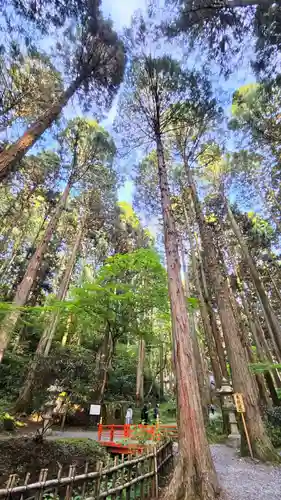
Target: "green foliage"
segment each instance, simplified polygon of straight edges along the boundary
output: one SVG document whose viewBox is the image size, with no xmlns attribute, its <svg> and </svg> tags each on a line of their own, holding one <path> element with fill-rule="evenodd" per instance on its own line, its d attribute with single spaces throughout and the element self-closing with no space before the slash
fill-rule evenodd
<svg viewBox="0 0 281 500">
<path fill-rule="evenodd" d="M 268 422 L 266 426 L 268 435 L 272 443 L 275 448 L 280 448 L 281 446 L 281 430 L 280 423 L 278 427 L 269 423 Z"/>
<path fill-rule="evenodd" d="M 27 472 L 31 472 L 30 482 L 34 482 L 38 480 L 39 471 L 43 468 L 48 468 L 48 478 L 57 478 L 58 464 L 59 462 L 64 468 L 76 462 L 76 469 L 77 473 L 84 473 L 85 462 L 89 462 L 89 467 L 93 468 L 99 460 L 105 461 L 107 455 L 104 447 L 99 446 L 98 442 L 88 439 L 68 439 L 44 440 L 43 443 L 36 443 L 35 440 L 29 437 L 13 438 L 1 441 L 0 472 L 0 486 L 4 486 L 10 474 L 17 470 L 17 474 L 22 481 L 25 477 Z"/>
<path fill-rule="evenodd" d="M 158 254 L 150 249 L 140 249 L 129 254 L 119 254 L 108 258 L 99 271 L 94 283 L 87 283 L 81 288 L 72 289 L 73 300 L 61 305 L 75 314 L 84 333 L 91 331 L 103 332 L 109 324 L 114 337 L 125 339 L 129 334 L 140 335 L 151 335 L 151 325 L 149 317 L 144 321 L 144 317 L 156 309 L 169 315 L 167 296 L 167 284 L 166 271 L 160 262 Z"/>
<path fill-rule="evenodd" d="M 223 442 L 226 440 L 227 436 L 223 434 L 223 425 L 222 418 L 216 418 L 218 419 L 210 420 L 206 430 L 209 444 L 218 444 Z"/>
<path fill-rule="evenodd" d="M 263 373 L 267 371 L 269 371 L 273 369 L 281 369 L 281 364 L 276 364 L 268 362 L 261 362 L 257 363 L 252 363 L 249 365 L 253 373 Z"/>
<path fill-rule="evenodd" d="M 2 429 L 6 431 L 13 431 L 17 428 L 25 427 L 26 424 L 20 421 L 15 419 L 10 413 L 6 412 L 1 413 L 0 411 L 0 429 Z"/>
<path fill-rule="evenodd" d="M 22 386 L 24 379 L 27 373 L 29 357 L 19 354 L 8 352 L 3 361 L 0 365 L 0 400 L 7 400 L 8 398 L 12 401 L 17 395 L 19 391 Z"/>
</svg>

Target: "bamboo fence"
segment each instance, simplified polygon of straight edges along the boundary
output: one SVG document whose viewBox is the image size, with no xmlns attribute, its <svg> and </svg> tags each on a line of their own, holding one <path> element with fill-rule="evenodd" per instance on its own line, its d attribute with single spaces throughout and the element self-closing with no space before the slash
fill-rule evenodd
<svg viewBox="0 0 281 500">
<path fill-rule="evenodd" d="M 30 473 L 27 473 L 25 479 L 22 484 L 18 484 L 18 478 L 16 474 L 11 474 L 5 488 L 0 490 L 0 497 L 9 500 L 56 500 L 60 499 L 71 500 L 98 500 L 102 499 L 109 500 L 141 500 L 158 498 L 159 482 L 173 467 L 173 442 L 169 440 L 157 446 L 148 447 L 142 455 L 136 457 L 116 455 L 113 462 L 106 465 L 101 462 L 97 463 L 95 471 L 89 471 L 89 464 L 85 463 L 84 474 L 76 474 L 76 465 L 70 465 L 67 476 L 63 476 L 62 466 L 59 466 L 56 478 L 48 479 L 48 469 L 41 469 L 37 483 L 29 483 Z"/>
</svg>

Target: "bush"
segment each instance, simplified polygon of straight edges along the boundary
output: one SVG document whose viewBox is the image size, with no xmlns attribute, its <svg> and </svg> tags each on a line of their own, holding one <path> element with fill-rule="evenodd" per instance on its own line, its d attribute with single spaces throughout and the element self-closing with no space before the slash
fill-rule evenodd
<svg viewBox="0 0 281 500">
<path fill-rule="evenodd" d="M 266 421 L 267 431 L 269 436 L 272 442 L 273 446 L 277 448 L 281 447 L 281 407 L 274 407 L 272 408 L 266 410 L 267 423 Z"/>
<path fill-rule="evenodd" d="M 280 448 L 281 446 L 281 427 L 275 426 L 268 422 L 267 425 L 267 431 L 270 439 L 272 443 L 275 448 Z"/>
<path fill-rule="evenodd" d="M 211 420 L 208 425 L 206 430 L 207 434 L 208 442 L 211 444 L 216 444 L 221 443 L 225 440 L 227 436 L 223 433 L 223 422 L 222 418 L 216 418 L 218 419 Z"/>
<path fill-rule="evenodd" d="M 279 407 L 274 407 L 266 410 L 266 414 L 268 422 L 273 426 L 275 427 L 277 426 L 281 427 L 281 407 L 277 406 Z"/>
<path fill-rule="evenodd" d="M 13 401 L 17 397 L 27 373 L 30 358 L 25 356 L 16 354 L 11 352 L 7 352 L 4 357 L 3 361 L 0 365 L 0 399 L 7 399 L 7 394 L 9 398 L 9 401 Z"/>
<path fill-rule="evenodd" d="M 107 456 L 106 450 L 100 446 L 97 442 L 89 439 L 66 439 L 46 440 L 41 443 L 36 443 L 31 437 L 20 437 L 18 438 L 11 438 L 0 442 L 0 486 L 4 486 L 10 474 L 15 473 L 23 480 L 27 472 L 31 472 L 30 482 L 38 480 L 39 471 L 43 468 L 48 468 L 48 479 L 56 477 L 59 463 L 63 466 L 63 473 L 67 473 L 68 466 L 74 463 L 77 463 L 77 473 L 83 473 L 85 462 L 89 462 L 90 469 L 93 469 L 97 461 L 102 460 L 104 462 Z"/>
</svg>

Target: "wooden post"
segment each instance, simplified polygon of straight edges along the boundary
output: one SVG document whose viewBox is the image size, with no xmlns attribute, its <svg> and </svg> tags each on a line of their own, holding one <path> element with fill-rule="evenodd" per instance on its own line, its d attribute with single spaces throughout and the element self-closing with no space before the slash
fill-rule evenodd
<svg viewBox="0 0 281 500">
<path fill-rule="evenodd" d="M 70 482 L 72 483 L 68 485 L 66 489 L 65 499 L 68 500 L 70 500 L 72 496 L 73 482 Z M 75 476 L 75 472 L 76 466 L 74 465 L 70 465 L 69 469 L 69 473 L 68 476 L 73 480 Z"/>
<path fill-rule="evenodd" d="M 131 486 L 128 486 L 126 490 L 126 500 L 131 500 Z M 131 477 L 132 471 L 131 466 L 129 466 L 128 471 L 127 478 L 127 482 L 130 482 L 131 481 Z"/>
<path fill-rule="evenodd" d="M 100 495 L 101 478 L 101 474 L 103 466 L 103 464 L 100 460 L 98 463 L 97 461 L 96 469 L 98 473 L 99 471 L 99 475 L 96 481 L 95 486 L 95 494 L 94 498 L 98 500 Z"/>
<path fill-rule="evenodd" d="M 140 500 L 145 500 L 145 485 L 144 480 L 141 480 L 140 485 Z M 140 465 L 140 474 L 141 476 L 144 475 L 145 469 L 143 460 Z"/>
<path fill-rule="evenodd" d="M 25 477 L 24 486 L 27 486 L 31 473 L 29 472 L 28 471 Z M 23 500 L 24 498 L 23 492 L 20 497 L 20 500 Z"/>
<path fill-rule="evenodd" d="M 115 470 L 112 475 L 112 489 L 114 489 L 116 485 L 117 476 L 117 472 Z M 114 466 L 117 466 L 118 464 L 118 455 L 116 455 L 114 459 Z M 112 494 L 111 495 L 111 500 L 113 500 L 117 499 L 117 495 L 118 494 L 114 493 Z"/>
<path fill-rule="evenodd" d="M 83 498 L 85 497 L 86 487 L 87 484 L 86 477 L 85 479 L 82 486 L 82 490 L 81 497 Z M 88 474 L 89 462 L 86 462 L 85 465 L 84 473 L 86 476 L 87 477 Z"/>
<path fill-rule="evenodd" d="M 63 467 L 60 463 L 59 466 L 57 476 L 58 481 L 60 480 L 62 475 Z M 56 498 L 59 494 L 59 487 L 56 487 L 54 491 L 54 497 Z"/>
<path fill-rule="evenodd" d="M 98 441 L 101 441 L 102 436 L 102 432 L 103 428 L 101 421 L 98 425 Z"/>
<path fill-rule="evenodd" d="M 47 478 L 48 470 L 49 469 L 41 469 L 39 477 L 39 482 L 41 483 L 41 487 L 39 491 L 37 492 L 35 496 L 36 500 L 42 500 L 43 495 L 44 491 L 44 484 Z"/>
<path fill-rule="evenodd" d="M 64 412 L 62 416 L 60 431 L 63 431 L 65 426 L 66 417 L 67 417 L 68 408 L 68 404 L 66 403 Z"/>
<path fill-rule="evenodd" d="M 122 485 L 123 484 L 124 478 L 124 466 L 123 466 L 121 470 L 120 476 L 121 480 Z M 124 465 L 125 458 L 123 453 L 121 456 L 121 461 L 123 465 Z"/>
<path fill-rule="evenodd" d="M 246 437 L 249 450 L 252 460 L 253 458 L 254 460 L 253 453 L 252 449 L 248 432 L 245 420 L 244 413 L 241 412 L 241 415 L 243 424 Z"/>
<path fill-rule="evenodd" d="M 158 492 L 159 488 L 158 483 L 158 471 L 157 452 L 157 448 L 155 445 L 153 448 L 153 463 L 154 481 L 154 489 L 153 494 L 155 499 L 159 498 L 158 497 Z"/>
</svg>

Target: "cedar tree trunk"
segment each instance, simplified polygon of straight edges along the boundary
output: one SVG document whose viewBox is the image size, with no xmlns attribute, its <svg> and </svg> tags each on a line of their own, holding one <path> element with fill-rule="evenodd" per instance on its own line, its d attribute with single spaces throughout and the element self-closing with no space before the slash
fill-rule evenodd
<svg viewBox="0 0 281 500">
<path fill-rule="evenodd" d="M 0 363 L 2 361 L 5 351 L 9 344 L 12 332 L 21 313 L 20 307 L 25 305 L 28 299 L 31 290 L 49 243 L 56 227 L 61 214 L 65 206 L 71 187 L 70 179 L 65 188 L 64 192 L 48 225 L 46 229 L 43 237 L 36 249 L 28 264 L 25 274 L 17 289 L 13 302 L 14 310 L 6 315 L 0 327 Z"/>
<path fill-rule="evenodd" d="M 171 203 L 163 147 L 159 127 L 156 136 L 159 184 L 161 196 L 161 202 L 163 217 L 165 246 L 167 265 L 169 291 L 172 321 L 173 355 L 177 387 L 178 417 L 179 444 L 180 456 L 170 484 L 165 496 L 165 500 L 214 500 L 219 494 L 218 482 L 207 440 L 202 411 L 191 336 L 189 328 L 185 297 L 181 277 L 180 261 L 177 240 L 177 233 L 171 207 Z"/>
<path fill-rule="evenodd" d="M 16 142 L 5 149 L 0 154 L 0 182 L 4 180 L 8 176 L 11 171 L 14 171 L 16 166 L 18 166 L 20 161 L 30 149 L 59 116 L 62 110 L 69 100 L 80 86 L 84 78 L 84 74 L 83 77 L 79 76 L 62 95 L 60 99 L 54 104 L 40 117 L 32 124 L 28 128 L 21 138 L 19 138 Z"/>
<path fill-rule="evenodd" d="M 234 315 L 230 297 L 228 284 L 220 269 L 217 258 L 216 248 L 214 244 L 213 237 L 210 227 L 206 224 L 190 169 L 186 162 L 185 164 L 189 184 L 191 191 L 196 217 L 200 232 L 201 240 L 203 248 L 204 267 L 208 272 L 209 282 L 212 283 L 212 287 L 215 294 L 220 317 L 229 360 L 231 369 L 234 391 L 243 394 L 246 412 L 245 418 L 253 451 L 255 457 L 263 461 L 271 460 L 280 461 L 280 457 L 275 451 L 267 435 L 262 419 L 258 402 L 258 396 L 255 380 L 250 371 L 245 353 L 241 341 L 241 334 Z"/>
</svg>

